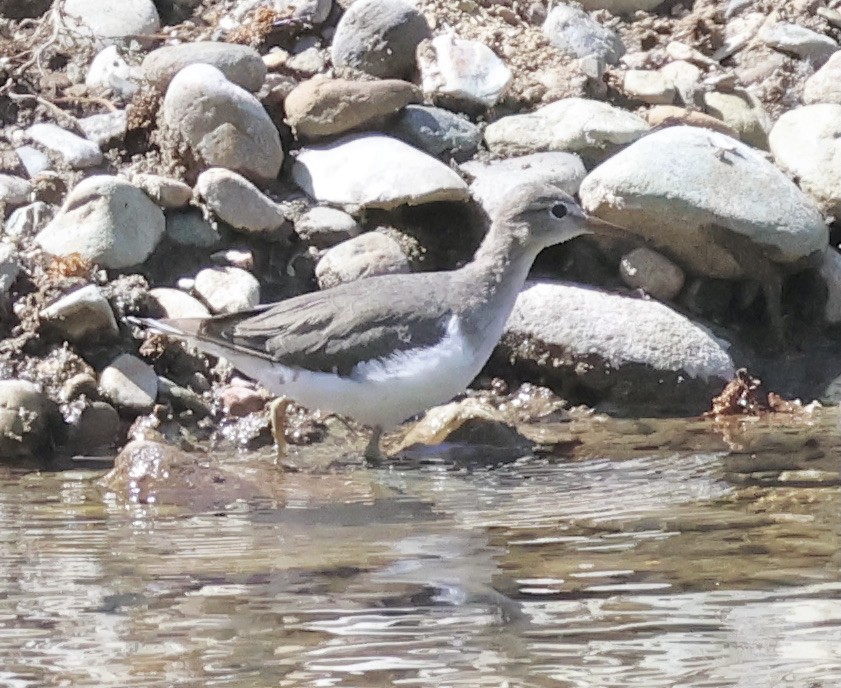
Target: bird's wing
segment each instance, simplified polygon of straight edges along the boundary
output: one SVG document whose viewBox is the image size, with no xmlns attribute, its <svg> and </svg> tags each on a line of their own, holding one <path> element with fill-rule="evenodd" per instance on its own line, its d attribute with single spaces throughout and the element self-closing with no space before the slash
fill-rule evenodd
<svg viewBox="0 0 841 688">
<path fill-rule="evenodd" d="M 446 289 L 446 280 L 429 280 L 425 274 L 387 276 L 364 279 L 366 290 L 360 291 L 361 281 L 323 291 L 301 295 L 258 310 L 212 318 L 202 322 L 195 334 L 196 339 L 210 341 L 216 345 L 254 354 L 291 366 L 324 372 L 335 371 L 345 376 L 360 362 L 419 347 L 433 346 L 443 338 L 449 321 L 446 300 L 441 298 Z"/>
</svg>

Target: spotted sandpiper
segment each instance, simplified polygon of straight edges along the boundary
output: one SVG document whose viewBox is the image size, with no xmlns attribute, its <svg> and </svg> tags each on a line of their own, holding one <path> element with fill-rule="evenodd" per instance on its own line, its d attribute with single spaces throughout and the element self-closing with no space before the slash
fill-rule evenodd
<svg viewBox="0 0 841 688">
<path fill-rule="evenodd" d="M 539 251 L 587 233 L 628 237 L 620 228 L 587 215 L 572 197 L 551 184 L 531 185 L 515 189 L 494 219 L 472 262 L 451 271 L 376 276 L 244 311 L 207 318 L 163 319 L 132 319 L 156 331 L 187 340 L 206 353 L 225 358 L 240 371 L 258 381 L 272 393 L 293 399 L 305 406 L 345 415 L 373 428 L 374 432 L 364 454 L 370 460 L 381 459 L 380 438 L 383 430 L 463 392 L 487 362 L 501 335 L 517 296 Z"/>
</svg>

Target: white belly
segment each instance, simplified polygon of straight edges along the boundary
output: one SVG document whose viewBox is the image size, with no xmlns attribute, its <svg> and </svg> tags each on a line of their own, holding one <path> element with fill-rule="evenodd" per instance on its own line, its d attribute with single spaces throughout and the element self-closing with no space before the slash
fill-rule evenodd
<svg viewBox="0 0 841 688">
<path fill-rule="evenodd" d="M 211 352 L 225 357 L 237 368 L 258 381 L 274 394 L 286 396 L 307 407 L 344 415 L 370 426 L 391 427 L 433 406 L 447 402 L 466 389 L 484 365 L 496 342 L 483 343 L 480 351 L 474 350 L 463 336 L 455 315 L 449 323 L 446 336 L 435 346 L 396 355 L 384 360 L 373 360 L 357 364 L 349 378 L 294 368 L 232 352 Z"/>
</svg>

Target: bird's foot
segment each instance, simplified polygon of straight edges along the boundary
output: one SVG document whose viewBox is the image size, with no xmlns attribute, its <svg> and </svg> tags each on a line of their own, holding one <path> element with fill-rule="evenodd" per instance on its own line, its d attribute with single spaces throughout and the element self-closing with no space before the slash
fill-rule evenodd
<svg viewBox="0 0 841 688">
<path fill-rule="evenodd" d="M 282 467 L 286 468 L 287 443 L 285 438 L 286 420 L 286 411 L 291 402 L 287 397 L 278 397 L 273 399 L 269 407 L 271 431 L 275 444 L 277 464 Z"/>
<path fill-rule="evenodd" d="M 380 443 L 383 431 L 381 427 L 374 427 L 372 434 L 364 453 L 364 458 L 367 465 L 371 467 L 381 467 L 385 461 L 387 457 L 381 450 Z"/>
</svg>

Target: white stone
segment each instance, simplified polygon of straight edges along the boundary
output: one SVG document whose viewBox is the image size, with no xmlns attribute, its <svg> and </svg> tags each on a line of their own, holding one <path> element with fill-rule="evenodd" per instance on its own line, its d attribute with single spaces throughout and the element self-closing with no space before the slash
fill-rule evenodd
<svg viewBox="0 0 841 688">
<path fill-rule="evenodd" d="M 580 157 L 574 153 L 556 152 L 546 152 L 487 162 L 475 160 L 461 164 L 460 169 L 473 179 L 470 185 L 471 196 L 480 203 L 487 214 L 493 219 L 506 201 L 514 187 L 527 183 L 551 183 L 571 195 L 576 194 L 586 174 L 586 170 Z"/>
<path fill-rule="evenodd" d="M 570 57 L 583 58 L 593 55 L 610 64 L 616 64 L 626 50 L 619 36 L 613 31 L 603 26 L 580 8 L 571 5 L 561 4 L 552 8 L 543 24 L 542 30 L 554 46 Z"/>
<path fill-rule="evenodd" d="M 494 106 L 508 89 L 513 79 L 512 72 L 490 48 L 480 42 L 462 39 L 449 32 L 435 37 L 430 43 L 430 50 L 419 49 L 419 67 L 421 74 L 421 84 L 425 95 L 433 100 L 446 102 L 476 104 L 486 107 Z"/>
<path fill-rule="evenodd" d="M 805 81 L 803 93 L 804 104 L 829 103 L 841 104 L 841 52 L 835 52 L 826 63 L 809 78 Z"/>
<path fill-rule="evenodd" d="M 815 64 L 820 65 L 827 61 L 832 54 L 838 50 L 838 44 L 830 37 L 798 25 L 790 23 L 779 22 L 765 27 L 760 31 L 759 37 L 766 43 L 772 47 L 785 52 L 792 53 Z"/>
<path fill-rule="evenodd" d="M 841 130 L 841 104 L 816 104 L 799 107 L 784 113 L 777 121 L 769 135 L 769 145 L 775 161 L 782 169 L 798 179 L 800 187 L 819 203 L 824 211 L 837 217 L 841 215 Z"/>
<path fill-rule="evenodd" d="M 152 51 L 142 61 L 142 70 L 146 79 L 157 89 L 162 91 L 166 89 L 174 76 L 182 69 L 192 64 L 207 64 L 219 69 L 229 81 L 251 92 L 257 92 L 262 86 L 266 76 L 267 68 L 260 55 L 254 48 L 248 46 L 217 41 L 193 41 L 175 45 L 167 45 Z"/>
<path fill-rule="evenodd" d="M 164 213 L 141 190 L 121 178 L 103 175 L 86 178 L 71 190 L 58 214 L 36 237 L 36 242 L 48 253 L 61 256 L 78 253 L 84 258 L 105 268 L 123 268 L 140 264 L 150 255 L 163 235 L 165 228 Z"/>
<path fill-rule="evenodd" d="M 611 146 L 629 144 L 647 133 L 650 127 L 643 119 L 629 112 L 599 101 L 579 98 L 568 98 L 544 106 L 531 113 L 504 117 L 488 125 L 485 131 L 485 139 L 492 152 L 508 154 L 529 153 L 548 150 L 587 153 L 598 153 Z"/>
<path fill-rule="evenodd" d="M 698 274 L 723 278 L 737 278 L 743 275 L 741 266 L 728 251 L 718 245 L 705 227 L 716 226 L 746 237 L 778 263 L 790 263 L 825 250 L 828 238 L 827 228 L 819 209 L 796 185 L 756 150 L 730 137 L 707 129 L 677 125 L 654 132 L 616 154 L 591 172 L 583 182 L 579 192 L 585 209 L 642 235 L 668 250 L 669 255 Z"/>
<path fill-rule="evenodd" d="M 96 39 L 96 45 L 109 45 L 117 40 L 140 36 L 149 36 L 157 33 L 160 28 L 160 19 L 152 0 L 65 0 L 63 10 L 72 33 L 86 35 Z"/>
<path fill-rule="evenodd" d="M 118 407 L 137 413 L 144 413 L 151 410 L 157 397 L 158 389 L 158 378 L 153 368 L 137 357 L 129 354 L 122 354 L 113 361 L 100 373 L 99 386 L 104 397 L 108 399 Z"/>
<path fill-rule="evenodd" d="M 29 177 L 33 178 L 45 171 L 50 170 L 52 166 L 50 159 L 46 154 L 34 147 L 26 144 L 15 149 L 17 155 L 25 169 Z"/>
<path fill-rule="evenodd" d="M 208 166 L 226 167 L 253 179 L 273 179 L 277 177 L 284 157 L 277 129 L 262 105 L 251 93 L 227 80 L 221 71 L 209 65 L 193 64 L 182 69 L 171 81 L 163 101 L 162 114 L 164 123 L 170 130 L 178 132 L 192 149 L 195 155 Z"/>
<path fill-rule="evenodd" d="M 97 286 L 91 284 L 76 290 L 58 299 L 40 312 L 41 319 L 50 324 L 69 341 L 76 342 L 110 339 L 118 335 L 118 327 L 110 305 Z"/>
<path fill-rule="evenodd" d="M 210 316 L 209 310 L 196 298 L 178 289 L 162 287 L 149 290 L 149 297 L 160 309 L 162 318 L 197 318 Z"/>
<path fill-rule="evenodd" d="M 199 175 L 194 189 L 204 201 L 207 206 L 215 215 L 235 228 L 246 232 L 273 233 L 282 228 L 288 221 L 280 205 L 271 200 L 243 176 L 222 168 L 212 168 Z"/>
<path fill-rule="evenodd" d="M 317 201 L 337 205 L 356 205 L 365 207 L 389 209 L 405 204 L 414 205 L 438 201 L 458 201 L 467 199 L 467 185 L 453 170 L 441 162 L 396 139 L 378 134 L 363 134 L 344 137 L 328 144 L 308 147 L 301 149 L 292 168 L 293 179 L 309 195 Z"/>
<path fill-rule="evenodd" d="M 25 132 L 32 140 L 57 153 L 72 167 L 76 169 L 82 169 L 92 167 L 101 164 L 103 159 L 99 146 L 92 142 L 64 129 L 53 123 L 38 123 L 29 127 Z"/>
<path fill-rule="evenodd" d="M 32 186 L 30 182 L 19 177 L 6 174 L 0 174 L 0 206 L 14 206 L 26 204 L 32 191 Z"/>
<path fill-rule="evenodd" d="M 310 209 L 301 215 L 295 223 L 295 233 L 306 243 L 321 248 L 328 248 L 339 242 L 359 235 L 360 227 L 356 220 L 349 214 L 337 209 L 317 206 Z"/>
<path fill-rule="evenodd" d="M 86 86 L 91 89 L 99 89 L 108 90 L 123 98 L 131 98 L 139 89 L 139 83 L 142 73 L 138 68 L 129 66 L 119 53 L 116 46 L 112 45 L 100 51 L 93 59 L 89 66 L 85 81 Z"/>
<path fill-rule="evenodd" d="M 638 247 L 621 258 L 620 265 L 620 275 L 627 286 L 636 289 L 641 289 L 658 300 L 666 301 L 675 298 L 684 286 L 685 276 L 681 268 L 660 253 L 645 247 Z"/>
<path fill-rule="evenodd" d="M 145 192 L 150 199 L 160 206 L 169 209 L 186 207 L 192 198 L 192 189 L 185 183 L 179 180 L 154 174 L 142 173 L 134 176 L 131 181 L 139 188 Z"/>
<path fill-rule="evenodd" d="M 19 238 L 32 236 L 44 226 L 52 217 L 54 208 L 41 201 L 37 201 L 15 209 L 5 222 L 4 231 L 7 236 Z"/>
<path fill-rule="evenodd" d="M 88 140 L 95 142 L 101 149 L 113 141 L 122 140 L 127 132 L 128 120 L 127 112 L 123 110 L 114 110 L 116 111 L 92 115 L 78 120 L 80 127 Z"/>
<path fill-rule="evenodd" d="M 630 70 L 624 73 L 623 84 L 623 90 L 628 97 L 650 104 L 672 104 L 676 96 L 676 89 L 673 82 L 662 72 L 651 70 Z"/>
<path fill-rule="evenodd" d="M 694 64 L 683 60 L 676 60 L 667 64 L 660 68 L 660 73 L 673 84 L 675 89 L 678 100 L 682 103 L 690 106 L 695 104 L 696 94 L 700 87 L 700 82 L 702 74 L 701 69 Z"/>
<path fill-rule="evenodd" d="M 260 286 L 256 278 L 247 271 L 234 267 L 214 267 L 201 270 L 195 277 L 194 290 L 203 300 L 214 314 L 235 312 L 252 308 L 259 304 L 260 298 Z"/>
<path fill-rule="evenodd" d="M 0 294 L 6 294 L 15 282 L 20 271 L 20 264 L 17 250 L 13 245 L 6 243 L 0 243 Z"/>
<path fill-rule="evenodd" d="M 341 284 L 376 275 L 405 273 L 409 272 L 408 260 L 397 242 L 391 237 L 376 231 L 363 234 L 343 242 L 326 251 L 316 266 L 315 272 L 320 288 L 327 289 Z"/>
</svg>

